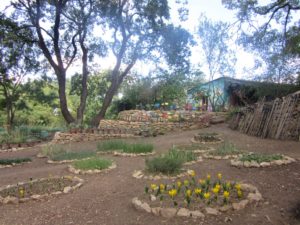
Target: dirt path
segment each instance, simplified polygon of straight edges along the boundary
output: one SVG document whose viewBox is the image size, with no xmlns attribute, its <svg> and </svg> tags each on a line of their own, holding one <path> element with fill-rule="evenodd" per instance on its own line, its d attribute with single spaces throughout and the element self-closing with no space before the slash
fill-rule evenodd
<svg viewBox="0 0 300 225">
<path fill-rule="evenodd" d="M 260 169 L 236 168 L 231 167 L 228 161 L 222 161 L 208 160 L 191 166 L 197 173 L 204 176 L 208 173 L 213 174 L 222 172 L 225 179 L 238 180 L 253 184 L 258 187 L 264 198 L 263 202 L 249 207 L 241 211 L 226 213 L 218 217 L 207 216 L 204 221 L 178 218 L 168 220 L 161 217 L 156 217 L 135 210 L 131 205 L 131 199 L 139 193 L 143 192 L 145 184 L 150 182 L 135 179 L 131 175 L 134 170 L 144 168 L 144 161 L 142 157 L 130 158 L 113 157 L 119 167 L 105 174 L 80 176 L 87 181 L 83 187 L 70 194 L 54 197 L 47 200 L 16 205 L 0 205 L 0 225 L 40 225 L 44 224 L 51 225 L 65 225 L 69 224 L 80 225 L 90 224 L 95 225 L 140 225 L 145 224 L 149 225 L 168 224 L 172 225 L 193 224 L 223 224 L 226 216 L 233 220 L 228 224 L 246 224 L 300 224 L 300 220 L 295 217 L 296 206 L 300 209 L 300 161 L 284 166 Z M 265 140 L 247 136 L 231 130 L 224 124 L 205 129 L 205 131 L 215 131 L 223 134 L 224 138 L 229 140 L 242 149 L 249 151 L 276 153 L 283 153 L 293 157 L 300 158 L 300 142 Z M 46 177 L 50 175 L 68 175 L 67 165 L 54 165 L 46 164 L 44 159 L 34 158 L 32 163 L 10 168 L 0 169 L 0 186 L 25 181 L 31 178 Z M 185 131 L 187 132 L 174 133 L 158 137 L 145 139 L 145 141 L 154 143 L 157 152 L 165 151 L 174 144 L 187 143 L 197 131 Z M 31 157 L 37 155 L 38 149 L 29 150 L 11 153 L 0 153 L 0 158 L 22 156 L 27 156 Z M 76 149 L 91 149 L 97 147 L 95 142 L 76 144 Z"/>
</svg>

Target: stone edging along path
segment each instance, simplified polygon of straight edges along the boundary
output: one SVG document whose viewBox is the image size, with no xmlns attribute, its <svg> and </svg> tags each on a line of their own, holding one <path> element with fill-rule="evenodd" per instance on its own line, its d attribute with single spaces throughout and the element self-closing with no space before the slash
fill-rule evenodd
<svg viewBox="0 0 300 225">
<path fill-rule="evenodd" d="M 5 168 L 9 168 L 17 166 L 20 166 L 26 164 L 32 163 L 30 160 L 29 162 L 15 163 L 14 163 L 10 165 L 0 165 L 0 169 Z"/>
<path fill-rule="evenodd" d="M 187 170 L 175 176 L 169 176 L 161 174 L 153 175 L 147 175 L 141 170 L 135 170 L 132 175 L 134 178 L 141 179 L 155 180 L 164 179 L 173 179 L 182 178 L 180 177 L 188 176 L 190 174 L 191 170 Z"/>
<path fill-rule="evenodd" d="M 116 168 L 117 167 L 116 163 L 112 163 L 112 165 L 106 169 L 101 170 L 97 169 L 91 170 L 82 170 L 74 168 L 72 165 L 69 165 L 68 168 L 69 172 L 76 174 L 82 174 L 82 175 L 86 174 L 90 174 L 105 173 L 111 170 Z"/>
<path fill-rule="evenodd" d="M 244 167 L 248 168 L 253 167 L 251 168 L 267 167 L 275 165 L 279 165 L 277 166 L 289 164 L 296 161 L 295 159 L 288 156 L 284 156 L 283 154 L 283 159 L 279 160 L 275 160 L 270 162 L 263 162 L 259 163 L 255 161 L 246 161 L 244 162 L 239 160 L 239 158 L 234 159 L 230 161 L 231 165 L 237 167 Z"/>
<path fill-rule="evenodd" d="M 0 148 L 0 153 L 12 152 L 23 151 L 21 150 L 26 150 L 34 148 L 46 146 L 48 144 L 46 143 L 41 143 L 37 144 L 33 146 L 24 147 L 20 147 L 8 149 L 3 149 L 1 150 Z"/>
<path fill-rule="evenodd" d="M 208 159 L 212 159 L 219 160 L 226 159 L 224 160 L 229 159 L 235 159 L 239 157 L 240 155 L 241 154 L 235 155 L 229 155 L 221 156 L 215 155 L 217 156 L 208 154 L 203 154 L 203 156 L 202 154 L 203 158 Z"/>
<path fill-rule="evenodd" d="M 204 210 L 202 213 L 200 210 L 192 211 L 186 208 L 171 208 L 151 207 L 147 202 L 143 202 L 136 197 L 133 198 L 132 201 L 133 206 L 138 210 L 152 214 L 156 216 L 161 216 L 167 218 L 171 218 L 176 216 L 181 217 L 204 218 L 206 213 L 208 215 L 213 215 L 217 216 L 223 212 L 226 212 L 230 210 L 234 210 L 237 211 L 245 208 L 249 203 L 257 202 L 262 200 L 262 195 L 255 186 L 248 184 L 241 184 L 241 190 L 248 191 L 249 193 L 246 199 L 239 201 L 241 202 L 229 204 L 221 207 L 217 207 L 213 208 L 209 207 L 204 208 Z"/>
<path fill-rule="evenodd" d="M 4 198 L 0 196 L 0 205 L 3 204 L 15 204 L 22 203 L 26 202 L 30 200 L 38 200 L 42 199 L 46 197 L 52 196 L 56 196 L 62 194 L 67 194 L 74 190 L 79 188 L 83 185 L 84 181 L 84 180 L 78 177 L 74 177 L 64 176 L 67 177 L 73 181 L 78 182 L 76 185 L 72 186 L 68 186 L 64 187 L 63 191 L 58 191 L 50 193 L 43 194 L 41 195 L 35 194 L 25 198 L 19 198 L 12 196 L 8 196 Z M 16 187 L 19 185 L 28 184 L 49 179 L 50 178 L 43 178 L 39 179 L 33 180 L 29 182 L 25 182 L 19 183 L 16 185 L 8 185 L 4 187 L 0 188 L 0 191 L 4 190 L 9 188 Z M 55 178 L 59 178 L 57 177 L 52 177 Z"/>
<path fill-rule="evenodd" d="M 195 144 L 218 144 L 224 142 L 224 140 L 223 139 L 218 137 L 219 140 L 217 141 L 207 141 L 209 142 L 201 141 L 203 142 L 199 141 L 196 141 L 194 138 L 190 139 L 191 142 Z"/>
<path fill-rule="evenodd" d="M 156 152 L 155 151 L 148 153 L 127 153 L 120 151 L 122 152 L 118 151 L 114 151 L 112 152 L 114 156 L 118 156 L 131 157 L 146 156 L 148 156 L 156 154 Z"/>
</svg>

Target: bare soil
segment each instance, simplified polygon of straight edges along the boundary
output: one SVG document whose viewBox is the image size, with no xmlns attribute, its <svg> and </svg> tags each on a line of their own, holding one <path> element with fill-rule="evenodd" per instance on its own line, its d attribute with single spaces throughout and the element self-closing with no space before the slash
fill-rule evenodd
<svg viewBox="0 0 300 225">
<path fill-rule="evenodd" d="M 79 176 L 86 181 L 82 187 L 72 193 L 38 201 L 32 201 L 15 205 L 0 205 L 0 225 L 65 225 L 69 224 L 80 225 L 140 225 L 144 224 L 151 225 L 164 224 L 168 225 L 201 224 L 232 224 L 236 225 L 271 224 L 289 224 L 293 225 L 300 224 L 300 142 L 269 140 L 248 136 L 229 129 L 225 123 L 201 130 L 201 132 L 214 132 L 221 133 L 223 138 L 233 143 L 239 148 L 246 151 L 268 153 L 281 153 L 296 158 L 297 162 L 287 165 L 264 168 L 239 168 L 231 167 L 229 160 L 206 160 L 188 167 L 194 169 L 196 173 L 204 176 L 208 173 L 212 174 L 222 173 L 224 179 L 235 180 L 255 185 L 263 195 L 263 201 L 255 205 L 253 204 L 240 211 L 231 211 L 218 216 L 206 216 L 204 220 L 194 220 L 190 218 L 177 218 L 167 219 L 136 211 L 131 204 L 131 199 L 144 191 L 145 184 L 149 185 L 152 181 L 139 180 L 132 177 L 132 171 L 144 168 L 144 157 L 114 157 L 106 154 L 102 157 L 116 160 L 117 168 L 108 172 L 94 175 L 85 175 Z M 43 177 L 71 175 L 67 169 L 67 164 L 47 164 L 45 159 L 35 157 L 39 151 L 39 146 L 31 149 L 15 152 L 0 153 L 0 158 L 17 157 L 29 157 L 33 159 L 32 163 L 10 168 L 0 169 L 0 186 Z M 187 144 L 190 140 L 199 130 L 176 132 L 162 136 L 141 139 L 144 141 L 154 143 L 156 152 L 165 152 L 174 144 Z M 96 142 L 84 142 L 80 143 L 68 144 L 70 148 L 78 150 L 87 150 L 96 149 Z"/>
</svg>

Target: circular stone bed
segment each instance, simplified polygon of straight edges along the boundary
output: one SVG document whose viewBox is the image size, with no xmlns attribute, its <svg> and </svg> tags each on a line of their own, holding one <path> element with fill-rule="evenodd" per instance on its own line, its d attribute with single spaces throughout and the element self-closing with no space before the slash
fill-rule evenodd
<svg viewBox="0 0 300 225">
<path fill-rule="evenodd" d="M 235 159 L 239 157 L 240 155 L 241 154 L 235 155 L 223 155 L 225 156 L 218 155 L 206 154 L 201 155 L 204 157 L 202 158 L 208 159 L 212 159 L 219 160 L 226 159 L 224 160 L 229 159 Z"/>
<path fill-rule="evenodd" d="M 77 177 L 65 176 L 63 177 L 52 177 L 33 180 L 26 182 L 22 182 L 14 185 L 10 185 L 0 188 L 0 204 L 13 204 L 22 203 L 31 200 L 39 200 L 51 196 L 62 194 L 66 194 L 82 186 L 84 181 Z"/>
<path fill-rule="evenodd" d="M 167 218 L 171 218 L 176 216 L 181 217 L 204 218 L 205 214 L 216 216 L 229 211 L 233 210 L 237 211 L 245 208 L 249 204 L 262 200 L 262 195 L 255 186 L 248 184 L 241 184 L 238 183 L 239 189 L 237 189 L 237 185 L 233 187 L 243 193 L 241 197 L 234 197 L 233 190 L 228 190 L 230 193 L 230 197 L 227 197 L 225 202 L 225 197 L 218 196 L 217 199 L 211 192 L 211 197 L 201 197 L 199 190 L 195 189 L 188 193 L 189 186 L 184 186 L 183 183 L 181 188 L 175 185 L 170 185 L 160 184 L 161 185 L 151 184 L 150 188 L 146 187 L 145 190 L 146 194 L 140 197 L 136 197 L 132 199 L 132 204 L 137 210 L 149 213 L 157 216 L 161 216 Z M 183 195 L 182 200 L 179 200 L 179 195 Z M 227 191 L 221 190 L 224 194 Z M 177 193 L 173 193 L 175 189 Z"/>
<path fill-rule="evenodd" d="M 277 166 L 289 164 L 296 161 L 296 160 L 288 156 L 282 155 L 264 155 L 249 153 L 251 154 L 245 155 L 241 155 L 237 158 L 230 161 L 231 165 L 237 167 L 256 168 L 273 166 L 274 165 L 279 165 Z"/>
<path fill-rule="evenodd" d="M 141 179 L 155 180 L 166 179 L 175 179 L 180 178 L 186 176 L 190 175 L 188 174 L 193 170 L 184 170 L 176 175 L 166 175 L 161 173 L 157 174 L 152 174 L 144 173 L 144 171 L 140 170 L 135 170 L 132 175 L 134 178 Z"/>
<path fill-rule="evenodd" d="M 91 169 L 87 170 L 77 169 L 72 165 L 70 165 L 69 164 L 68 169 L 71 173 L 78 174 L 91 174 L 106 173 L 111 170 L 116 168 L 117 167 L 116 163 L 112 163 L 112 165 L 105 169 Z"/>
<path fill-rule="evenodd" d="M 224 139 L 220 138 L 220 135 L 216 133 L 199 133 L 193 136 L 195 137 L 192 139 L 191 140 L 192 143 L 211 144 L 217 144 L 223 142 L 223 140 Z"/>
</svg>

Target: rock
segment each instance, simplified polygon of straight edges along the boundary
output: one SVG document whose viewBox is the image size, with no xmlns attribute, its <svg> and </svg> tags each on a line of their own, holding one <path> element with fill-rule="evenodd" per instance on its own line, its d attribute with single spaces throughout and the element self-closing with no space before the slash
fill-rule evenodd
<svg viewBox="0 0 300 225">
<path fill-rule="evenodd" d="M 228 217 L 225 217 L 224 221 L 225 223 L 233 221 L 232 220 L 232 218 Z"/>
<path fill-rule="evenodd" d="M 249 168 L 250 166 L 251 165 L 249 161 L 245 161 L 243 164 L 244 167 Z"/>
<path fill-rule="evenodd" d="M 141 209 L 149 213 L 151 213 L 151 208 L 148 203 L 142 203 L 141 205 Z"/>
<path fill-rule="evenodd" d="M 52 195 L 59 195 L 63 193 L 60 191 L 55 191 L 57 192 L 53 192 Z"/>
<path fill-rule="evenodd" d="M 18 203 L 18 199 L 16 197 L 8 196 L 4 198 L 3 201 L 4 204 L 17 204 Z"/>
<path fill-rule="evenodd" d="M 224 212 L 225 212 L 231 209 L 232 207 L 232 205 L 228 204 L 229 205 L 225 205 L 219 208 L 219 211 Z"/>
<path fill-rule="evenodd" d="M 249 202 L 250 201 L 246 199 L 244 200 L 243 200 L 238 203 L 233 203 L 232 205 L 233 209 L 238 211 L 239 210 L 244 209 Z"/>
<path fill-rule="evenodd" d="M 262 195 L 258 192 L 254 193 L 249 193 L 247 197 L 250 202 L 251 203 L 255 201 L 260 201 L 262 199 Z"/>
<path fill-rule="evenodd" d="M 161 208 L 159 207 L 155 207 L 151 209 L 152 214 L 156 215 L 154 216 L 159 216 L 160 214 Z"/>
<path fill-rule="evenodd" d="M 20 203 L 24 203 L 30 200 L 30 198 L 20 198 L 19 201 Z"/>
<path fill-rule="evenodd" d="M 261 165 L 259 166 L 264 167 L 269 167 L 271 164 L 268 162 L 263 162 L 259 164 Z"/>
<path fill-rule="evenodd" d="M 74 189 L 80 188 L 83 184 L 84 183 L 80 183 L 76 184 L 73 188 Z"/>
<path fill-rule="evenodd" d="M 206 216 L 204 214 L 197 210 L 198 211 L 190 211 L 192 218 L 203 218 Z"/>
<path fill-rule="evenodd" d="M 241 185 L 241 189 L 245 191 L 254 192 L 258 192 L 257 188 L 254 186 L 250 184 L 246 184 L 242 183 L 239 185 Z"/>
<path fill-rule="evenodd" d="M 30 197 L 34 200 L 38 200 L 42 198 L 42 196 L 37 194 L 33 195 Z"/>
<path fill-rule="evenodd" d="M 63 193 L 67 194 L 68 193 L 72 190 L 72 187 L 68 186 L 66 187 L 64 187 L 63 192 Z"/>
<path fill-rule="evenodd" d="M 156 201 L 157 198 L 153 195 L 151 193 L 150 198 L 151 201 Z"/>
<path fill-rule="evenodd" d="M 205 210 L 207 214 L 212 215 L 218 215 L 219 214 L 218 210 L 213 208 L 207 207 L 206 206 Z"/>
<path fill-rule="evenodd" d="M 255 167 L 256 168 L 260 167 L 259 163 L 258 163 L 255 161 L 251 161 L 250 164 L 251 167 Z"/>
<path fill-rule="evenodd" d="M 191 214 L 189 210 L 185 208 L 180 208 L 177 213 L 177 216 L 182 217 L 189 217 Z"/>
<path fill-rule="evenodd" d="M 166 218 L 171 218 L 175 216 L 177 212 L 177 209 L 173 208 L 162 208 L 160 212 L 161 216 L 165 217 Z"/>
<path fill-rule="evenodd" d="M 134 207 L 138 210 L 142 210 L 141 209 L 142 202 L 136 197 L 132 199 L 132 203 Z"/>
<path fill-rule="evenodd" d="M 143 175 L 142 171 L 138 170 L 140 171 L 136 171 L 133 173 L 133 177 L 138 178 L 139 179 L 143 177 Z"/>
<path fill-rule="evenodd" d="M 2 204 L 4 200 L 4 199 L 1 195 L 0 197 L 0 204 Z"/>
<path fill-rule="evenodd" d="M 273 163 L 277 165 L 283 165 L 284 164 L 283 160 L 274 160 Z"/>
<path fill-rule="evenodd" d="M 153 180 L 159 180 L 161 177 L 157 175 L 155 176 L 154 176 Z"/>
</svg>

